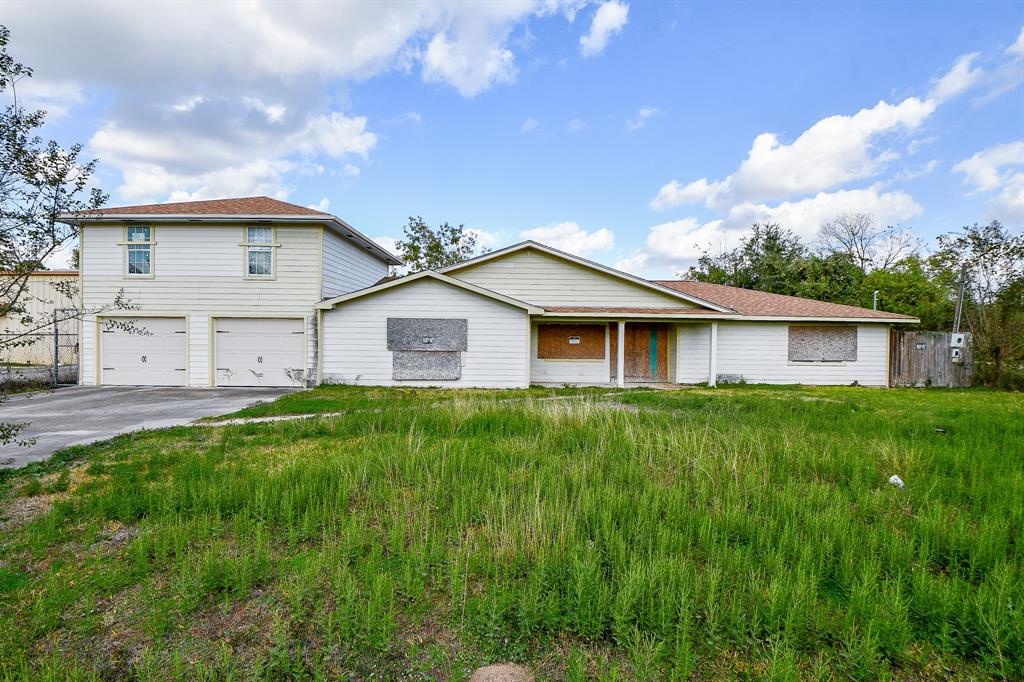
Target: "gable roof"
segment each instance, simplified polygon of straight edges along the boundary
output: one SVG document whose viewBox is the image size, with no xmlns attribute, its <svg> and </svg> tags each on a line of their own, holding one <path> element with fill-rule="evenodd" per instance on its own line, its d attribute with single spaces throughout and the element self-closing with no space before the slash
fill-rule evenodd
<svg viewBox="0 0 1024 682">
<path fill-rule="evenodd" d="M 247 215 L 290 216 L 296 215 L 305 216 L 323 216 L 328 215 L 321 211 L 278 200 L 264 196 L 234 198 L 115 207 L 81 211 L 78 215 Z"/>
<path fill-rule="evenodd" d="M 895 320 L 907 322 L 917 322 L 917 317 L 841 304 L 825 302 L 817 300 L 758 291 L 718 284 L 685 280 L 660 280 L 658 283 L 669 288 L 703 298 L 731 308 L 743 316 L 773 317 L 852 318 L 861 318 L 867 320 Z"/>
<path fill-rule="evenodd" d="M 512 298 L 486 288 L 447 276 L 439 272 L 430 270 L 425 270 L 414 274 L 378 283 L 372 286 L 322 301 L 315 307 L 324 310 L 332 308 L 339 304 L 372 294 L 403 286 L 422 279 L 431 279 L 522 309 L 530 314 L 540 314 L 544 312 L 543 308 Z"/>
<path fill-rule="evenodd" d="M 401 260 L 336 216 L 317 210 L 263 196 L 113 207 L 59 214 L 58 220 L 73 225 L 96 222 L 121 222 L 133 220 L 142 220 L 150 222 L 171 222 L 236 221 L 240 220 L 306 222 L 323 225 L 369 251 L 375 256 L 389 264 L 402 265 Z"/>
<path fill-rule="evenodd" d="M 446 274 L 506 256 L 527 249 L 538 251 L 549 255 L 611 276 L 705 308 L 726 313 L 733 312 L 730 308 L 704 299 L 698 296 L 666 287 L 659 283 L 644 279 L 633 275 L 565 252 L 531 240 L 527 240 L 438 270 Z"/>
</svg>

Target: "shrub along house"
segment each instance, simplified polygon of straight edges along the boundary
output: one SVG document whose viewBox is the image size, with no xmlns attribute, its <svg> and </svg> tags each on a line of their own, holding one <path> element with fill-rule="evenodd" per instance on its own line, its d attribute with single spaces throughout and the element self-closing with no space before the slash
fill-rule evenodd
<svg viewBox="0 0 1024 682">
<path fill-rule="evenodd" d="M 630 385 L 738 381 L 776 383 L 887 385 L 890 325 L 916 322 L 915 318 L 872 310 L 694 282 L 650 281 L 532 242 L 525 242 L 445 268 L 382 281 L 396 258 L 336 216 L 263 197 L 114 208 L 62 218 L 81 225 L 80 285 L 86 310 L 108 305 L 122 289 L 133 308 L 84 318 L 81 334 L 81 383 L 202 386 L 303 385 L 326 382 L 390 385 L 515 388 L 536 384 Z"/>
<path fill-rule="evenodd" d="M 862 308 L 689 281 L 647 281 L 528 240 L 436 272 L 422 272 L 320 302 L 322 342 L 321 375 L 324 381 L 387 385 L 438 385 L 476 387 L 521 387 L 533 384 L 627 385 L 648 383 L 713 384 L 721 382 L 888 385 L 889 325 L 917 322 L 916 318 Z"/>
</svg>

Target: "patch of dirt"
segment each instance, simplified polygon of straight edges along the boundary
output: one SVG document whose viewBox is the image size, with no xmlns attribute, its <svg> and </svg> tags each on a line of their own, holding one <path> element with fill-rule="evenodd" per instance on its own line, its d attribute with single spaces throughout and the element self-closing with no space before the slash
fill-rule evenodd
<svg viewBox="0 0 1024 682">
<path fill-rule="evenodd" d="M 525 666 L 509 663 L 503 664 L 494 664 L 479 668 L 470 676 L 469 682 L 533 682 L 535 678 L 531 670 Z"/>
<path fill-rule="evenodd" d="M 118 548 L 138 536 L 141 532 L 137 527 L 128 526 L 115 522 L 108 525 L 98 533 L 98 539 L 89 549 L 93 551 L 105 548 Z"/>
<path fill-rule="evenodd" d="M 52 496 L 45 496 L 41 495 L 32 497 L 18 497 L 13 499 L 0 510 L 0 532 L 11 530 L 27 524 L 48 512 L 52 507 L 53 503 Z"/>
</svg>

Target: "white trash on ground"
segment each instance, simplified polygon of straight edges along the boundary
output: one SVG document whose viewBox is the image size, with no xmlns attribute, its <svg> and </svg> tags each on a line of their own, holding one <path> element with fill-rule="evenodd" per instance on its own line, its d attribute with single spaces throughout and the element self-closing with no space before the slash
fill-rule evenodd
<svg viewBox="0 0 1024 682">
<path fill-rule="evenodd" d="M 894 474 L 887 480 L 890 484 L 895 486 L 902 490 L 905 486 L 904 482 L 899 476 Z"/>
</svg>

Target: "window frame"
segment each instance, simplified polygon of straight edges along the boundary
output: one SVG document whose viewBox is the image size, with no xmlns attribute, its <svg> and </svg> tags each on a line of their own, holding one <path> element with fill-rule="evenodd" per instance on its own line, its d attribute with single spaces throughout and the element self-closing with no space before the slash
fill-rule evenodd
<svg viewBox="0 0 1024 682">
<path fill-rule="evenodd" d="M 789 366 L 847 366 L 847 363 L 857 363 L 859 356 L 860 332 L 859 325 L 847 323 L 825 324 L 796 323 L 787 325 L 787 362 Z M 853 358 L 829 359 L 792 359 L 792 345 L 793 339 L 792 332 L 793 328 L 810 329 L 831 329 L 848 328 L 853 330 Z"/>
<path fill-rule="evenodd" d="M 153 279 L 155 275 L 155 254 L 157 242 L 154 225 L 147 225 L 125 224 L 122 231 L 123 277 L 127 279 Z M 142 249 L 131 247 L 145 247 L 149 254 L 149 273 L 134 273 L 130 271 L 130 263 L 129 252 L 134 251 L 142 251 Z M 149 230 L 149 240 L 129 240 L 129 230 L 142 228 Z"/>
<path fill-rule="evenodd" d="M 260 281 L 272 281 L 276 279 L 277 273 L 277 262 L 276 253 L 280 245 L 277 241 L 277 230 L 275 225 L 245 225 L 243 229 L 243 240 L 240 245 L 243 250 L 242 266 L 243 278 L 247 280 Z M 249 267 L 250 263 L 250 253 L 255 250 L 270 253 L 270 274 L 252 274 Z M 270 241 L 266 242 L 260 241 L 250 241 L 250 231 L 255 229 L 270 230 Z"/>
</svg>

